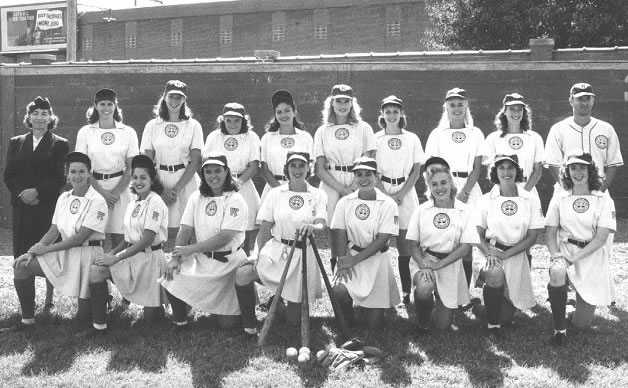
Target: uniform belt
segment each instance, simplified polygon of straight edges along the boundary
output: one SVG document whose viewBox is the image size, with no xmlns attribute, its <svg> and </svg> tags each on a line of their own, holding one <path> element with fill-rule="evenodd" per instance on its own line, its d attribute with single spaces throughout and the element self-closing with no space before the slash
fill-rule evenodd
<svg viewBox="0 0 628 388">
<path fill-rule="evenodd" d="M 332 169 L 338 171 L 348 172 L 352 172 L 353 166 L 351 165 L 344 166 L 334 165 L 332 168 L 332 165 L 327 165 L 327 169 L 330 170 Z"/>
<path fill-rule="evenodd" d="M 149 248 L 151 248 L 151 251 L 155 251 L 160 250 L 163 248 L 163 244 L 162 243 L 158 243 L 158 244 L 153 245 Z M 127 248 L 133 245 L 132 243 L 125 241 L 126 245 Z"/>
<path fill-rule="evenodd" d="M 505 251 L 512 248 L 514 246 L 508 246 L 500 243 L 496 241 L 494 242 L 496 243 L 492 244 L 492 245 L 499 249 L 503 251 Z M 489 240 L 487 238 L 486 242 L 490 244 L 491 244 Z"/>
<path fill-rule="evenodd" d="M 568 238 L 567 241 L 572 244 L 578 246 L 579 248 L 583 248 L 587 246 L 589 242 L 585 241 L 576 240 L 574 239 Z"/>
<path fill-rule="evenodd" d="M 424 252 L 441 260 L 445 258 L 449 255 L 449 253 L 445 253 L 437 252 L 427 249 L 425 249 Z"/>
<path fill-rule="evenodd" d="M 469 176 L 468 172 L 452 172 L 453 177 L 466 178 Z"/>
<path fill-rule="evenodd" d="M 296 247 L 297 248 L 302 249 L 303 247 L 303 242 L 299 240 L 296 241 L 296 246 L 294 240 L 287 240 L 282 238 L 282 239 L 279 240 L 284 244 L 290 246 L 295 245 Z"/>
<path fill-rule="evenodd" d="M 403 183 L 406 179 L 405 177 L 397 178 L 390 178 L 385 176 L 381 176 L 380 180 L 391 184 L 394 185 L 399 185 Z"/>
<path fill-rule="evenodd" d="M 235 173 L 231 175 L 234 176 L 235 178 L 239 178 L 245 173 L 241 173 L 237 174 L 239 173 Z"/>
<path fill-rule="evenodd" d="M 89 240 L 85 242 L 84 241 L 83 246 L 95 247 L 96 246 L 104 247 L 104 240 Z"/>
<path fill-rule="evenodd" d="M 274 178 L 278 181 L 288 181 L 288 179 L 283 175 L 274 175 Z"/>
<path fill-rule="evenodd" d="M 204 252 L 205 255 L 209 258 L 211 258 L 223 263 L 227 263 L 228 261 L 227 257 L 226 256 L 231 254 L 234 252 L 230 251 L 215 251 L 213 252 Z"/>
<path fill-rule="evenodd" d="M 185 166 L 182 162 L 181 164 L 175 165 L 159 165 L 159 169 L 165 171 L 171 172 L 172 173 L 185 168 Z"/>
<path fill-rule="evenodd" d="M 92 173 L 92 176 L 97 180 L 106 180 L 120 176 L 121 176 L 125 173 L 122 170 L 117 172 L 109 174 L 103 174 L 95 172 Z"/>
<path fill-rule="evenodd" d="M 360 247 L 356 245 L 354 245 L 350 248 L 358 252 L 362 252 L 365 248 Z M 382 253 L 388 251 L 389 247 L 390 246 L 386 245 L 382 248 L 381 248 L 379 252 Z"/>
</svg>

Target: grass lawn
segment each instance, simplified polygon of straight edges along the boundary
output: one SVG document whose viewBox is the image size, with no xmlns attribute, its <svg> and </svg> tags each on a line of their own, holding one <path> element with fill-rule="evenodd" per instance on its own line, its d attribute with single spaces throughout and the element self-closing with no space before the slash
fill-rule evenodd
<svg viewBox="0 0 628 388">
<path fill-rule="evenodd" d="M 558 349 L 547 346 L 547 342 L 551 329 L 551 316 L 546 299 L 548 251 L 542 243 L 533 247 L 533 279 L 537 305 L 530 310 L 516 313 L 514 328 L 507 329 L 507 340 L 501 345 L 494 345 L 484 338 L 485 322 L 470 313 L 457 312 L 453 329 L 442 333 L 434 332 L 417 340 L 408 339 L 413 310 L 400 306 L 387 315 L 382 344 L 387 355 L 380 365 L 333 372 L 314 363 L 299 364 L 286 358 L 285 348 L 300 345 L 298 328 L 290 328 L 280 321 L 274 328 L 265 348 L 259 348 L 236 332 L 227 332 L 214 328 L 210 319 L 197 311 L 191 311 L 194 316 L 191 332 L 171 334 L 168 321 L 149 328 L 141 319 L 141 309 L 132 305 L 126 309 L 121 307 L 114 287 L 115 308 L 110 314 L 111 333 L 105 338 L 78 340 L 71 335 L 71 320 L 75 312 L 74 301 L 55 292 L 56 308 L 49 313 L 41 311 L 45 288 L 43 279 L 37 279 L 38 329 L 30 334 L 0 334 L 0 387 L 124 386 L 129 387 L 299 387 L 367 387 L 400 386 L 424 387 L 463 386 L 569 387 L 573 386 L 602 387 L 628 387 L 628 253 L 627 220 L 620 220 L 612 264 L 618 290 L 616 307 L 598 307 L 593 329 L 585 331 L 569 330 L 567 346 Z M 10 230 L 0 228 L 0 326 L 19 321 L 19 306 L 12 282 L 10 247 Z M 312 305 L 312 325 L 311 347 L 314 352 L 335 341 L 338 332 L 329 301 L 323 298 Z M 321 248 L 323 259 L 328 262 L 330 251 Z M 396 250 L 391 248 L 391 256 L 396 257 Z M 266 315 L 258 310 L 258 319 Z"/>
</svg>

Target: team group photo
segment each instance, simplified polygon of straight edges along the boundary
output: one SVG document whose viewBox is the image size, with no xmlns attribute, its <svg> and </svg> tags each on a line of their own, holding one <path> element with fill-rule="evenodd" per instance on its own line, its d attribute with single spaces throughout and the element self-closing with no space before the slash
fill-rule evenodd
<svg viewBox="0 0 628 388">
<path fill-rule="evenodd" d="M 266 387 L 495 386 L 624 386 L 628 369 L 628 198 L 625 193 L 628 176 L 621 150 L 626 147 L 628 71 L 625 47 L 581 51 L 555 47 L 555 39 L 530 39 L 528 50 L 443 51 L 428 58 L 417 52 L 303 58 L 267 50 L 250 59 L 118 61 L 32 59 L 32 63 L 0 63 L 0 143 L 2 180 L 0 216 L 0 386 L 262 386 Z M 432 23 L 443 23 L 441 8 L 427 0 Z M 388 22 L 404 12 L 405 0 L 385 11 Z M 273 40 L 286 12 L 273 10 Z M 317 9 L 315 22 L 334 17 Z"/>
</svg>

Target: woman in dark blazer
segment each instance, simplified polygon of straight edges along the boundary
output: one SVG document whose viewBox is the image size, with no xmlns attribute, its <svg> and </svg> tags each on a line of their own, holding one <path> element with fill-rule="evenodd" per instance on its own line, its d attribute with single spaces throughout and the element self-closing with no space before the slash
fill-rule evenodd
<svg viewBox="0 0 628 388">
<path fill-rule="evenodd" d="M 64 170 L 64 159 L 69 150 L 69 144 L 67 140 L 50 132 L 56 127 L 58 119 L 54 113 L 47 98 L 38 97 L 27 105 L 23 123 L 31 132 L 11 138 L 5 164 L 4 181 L 10 192 L 13 215 L 13 252 L 15 259 L 27 252 L 29 248 L 39 241 L 50 227 L 57 199 L 66 182 Z M 46 303 L 52 303 L 52 288 L 49 284 Z"/>
</svg>

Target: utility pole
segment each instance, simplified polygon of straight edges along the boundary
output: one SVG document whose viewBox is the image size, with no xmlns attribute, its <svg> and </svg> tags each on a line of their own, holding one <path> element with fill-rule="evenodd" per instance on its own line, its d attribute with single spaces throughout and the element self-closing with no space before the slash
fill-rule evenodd
<svg viewBox="0 0 628 388">
<path fill-rule="evenodd" d="M 66 35 L 67 46 L 66 51 L 66 61 L 76 61 L 77 49 L 77 2 L 76 0 L 67 0 L 67 12 Z"/>
</svg>

